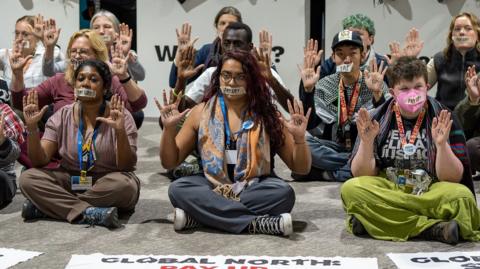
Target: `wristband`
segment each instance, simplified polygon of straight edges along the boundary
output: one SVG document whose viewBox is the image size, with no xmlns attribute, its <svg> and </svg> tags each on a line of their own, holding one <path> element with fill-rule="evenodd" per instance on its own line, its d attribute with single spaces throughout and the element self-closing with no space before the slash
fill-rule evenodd
<svg viewBox="0 0 480 269">
<path fill-rule="evenodd" d="M 123 79 L 119 80 L 121 84 L 124 84 L 131 80 L 132 77 L 130 75 L 125 79 Z"/>
</svg>

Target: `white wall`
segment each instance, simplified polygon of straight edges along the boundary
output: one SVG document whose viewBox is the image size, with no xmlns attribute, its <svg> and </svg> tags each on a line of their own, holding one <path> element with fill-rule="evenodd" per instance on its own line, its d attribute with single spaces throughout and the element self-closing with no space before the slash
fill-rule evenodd
<svg viewBox="0 0 480 269">
<path fill-rule="evenodd" d="M 175 28 L 179 28 L 183 22 L 189 21 L 192 25 L 192 37 L 200 37 L 196 44 L 197 49 L 204 44 L 212 42 L 216 34 L 213 24 L 214 17 L 221 7 L 231 5 L 239 9 L 242 14 L 243 21 L 251 27 L 253 32 L 253 42 L 258 45 L 258 30 L 267 29 L 273 36 L 273 46 L 280 46 L 284 47 L 284 53 L 279 57 L 280 62 L 276 63 L 277 69 L 285 83 L 296 95 L 299 78 L 296 64 L 302 62 L 303 48 L 305 37 L 305 0 L 264 0 L 260 1 L 252 0 L 220 0 L 198 1 L 190 0 L 186 2 L 188 6 L 181 6 L 177 0 L 143 0 L 137 2 L 137 8 L 138 46 L 139 58 L 147 70 L 146 80 L 141 84 L 146 90 L 150 101 L 145 112 L 147 116 L 158 116 L 158 112 L 153 102 L 153 97 L 161 95 L 161 90 L 168 87 L 168 76 L 170 71 L 171 61 L 160 62 L 157 57 L 154 45 L 163 46 L 167 45 L 171 47 L 176 44 Z"/>
<path fill-rule="evenodd" d="M 1 0 L 2 15 L 0 17 L 0 48 L 11 47 L 14 37 L 14 29 L 16 20 L 22 16 L 27 15 L 35 15 L 40 13 L 47 18 L 55 18 L 58 25 L 62 28 L 58 43 L 64 51 L 66 49 L 70 35 L 79 29 L 79 10 L 78 0 Z"/>
<path fill-rule="evenodd" d="M 331 54 L 330 46 L 334 35 L 341 30 L 341 22 L 343 18 L 349 15 L 357 13 L 362 13 L 370 17 L 375 23 L 376 32 L 374 48 L 381 54 L 389 53 L 388 48 L 388 43 L 395 40 L 399 42 L 403 43 L 405 35 L 411 27 L 416 27 L 420 32 L 421 38 L 425 41 L 425 45 L 421 55 L 430 57 L 444 48 L 449 25 L 452 17 L 463 11 L 467 11 L 472 12 L 478 16 L 480 8 L 476 0 L 444 0 L 442 4 L 435 0 L 384 0 L 384 4 L 380 4 L 374 5 L 372 0 L 326 0 L 326 27 L 325 46 L 327 55 Z"/>
</svg>

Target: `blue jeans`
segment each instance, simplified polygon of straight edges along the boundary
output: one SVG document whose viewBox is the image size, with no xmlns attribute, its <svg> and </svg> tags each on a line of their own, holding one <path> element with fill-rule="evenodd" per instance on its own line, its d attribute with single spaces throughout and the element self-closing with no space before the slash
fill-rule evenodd
<svg viewBox="0 0 480 269">
<path fill-rule="evenodd" d="M 325 171 L 331 172 L 333 176 L 335 181 L 343 182 L 353 177 L 351 171 L 348 161 L 350 157 L 351 152 L 341 145 L 340 145 L 333 141 L 321 139 L 312 136 L 308 136 L 306 140 L 311 152 L 312 160 L 312 167 Z"/>
</svg>

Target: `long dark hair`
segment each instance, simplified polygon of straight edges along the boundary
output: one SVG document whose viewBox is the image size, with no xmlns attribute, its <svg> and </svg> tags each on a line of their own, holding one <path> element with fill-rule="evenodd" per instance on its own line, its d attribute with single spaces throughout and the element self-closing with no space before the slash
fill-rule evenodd
<svg viewBox="0 0 480 269">
<path fill-rule="evenodd" d="M 250 52 L 238 50 L 234 50 L 225 53 L 221 58 L 217 68 L 212 75 L 211 82 L 205 96 L 204 101 L 208 100 L 220 92 L 220 75 L 224 63 L 228 60 L 232 59 L 242 63 L 242 69 L 245 75 L 247 97 L 248 101 L 247 112 L 255 115 L 255 120 L 262 122 L 267 133 L 270 139 L 270 145 L 273 151 L 271 152 L 276 152 L 284 143 L 283 126 L 278 117 L 280 112 L 278 110 L 275 104 L 273 104 L 273 98 L 270 90 L 267 86 L 266 81 L 262 75 L 257 61 Z"/>
</svg>

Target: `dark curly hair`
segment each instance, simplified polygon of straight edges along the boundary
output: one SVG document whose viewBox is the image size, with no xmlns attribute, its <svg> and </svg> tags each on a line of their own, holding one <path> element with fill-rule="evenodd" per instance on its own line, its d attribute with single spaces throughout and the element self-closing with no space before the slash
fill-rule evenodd
<svg viewBox="0 0 480 269">
<path fill-rule="evenodd" d="M 412 80 L 418 77 L 423 77 L 426 83 L 428 80 L 428 75 L 426 65 L 423 61 L 415 57 L 409 56 L 402 56 L 391 66 L 387 70 L 387 76 L 389 83 L 389 87 L 393 88 L 402 80 Z"/>
<path fill-rule="evenodd" d="M 112 77 L 109 66 L 104 62 L 99 60 L 89 60 L 82 62 L 77 68 L 74 73 L 72 84 L 73 85 L 75 85 L 75 81 L 80 71 L 84 67 L 89 66 L 95 68 L 98 73 L 102 79 L 104 86 L 105 91 L 104 95 L 104 99 L 106 100 L 110 100 L 112 93 L 111 91 Z"/>
<path fill-rule="evenodd" d="M 205 96 L 204 101 L 208 100 L 220 92 L 220 72 L 221 74 L 223 64 L 228 60 L 232 59 L 242 63 L 242 69 L 245 75 L 247 99 L 249 99 L 247 109 L 248 113 L 253 113 L 256 117 L 255 121 L 261 121 L 270 139 L 270 145 L 273 151 L 271 152 L 277 152 L 284 143 L 284 136 L 282 131 L 283 125 L 277 116 L 281 114 L 274 103 L 273 105 L 273 98 L 270 90 L 267 86 L 266 80 L 264 78 L 261 74 L 260 68 L 255 58 L 250 52 L 238 50 L 234 50 L 225 53 L 220 60 L 217 68 L 212 75 L 211 82 Z"/>
</svg>

